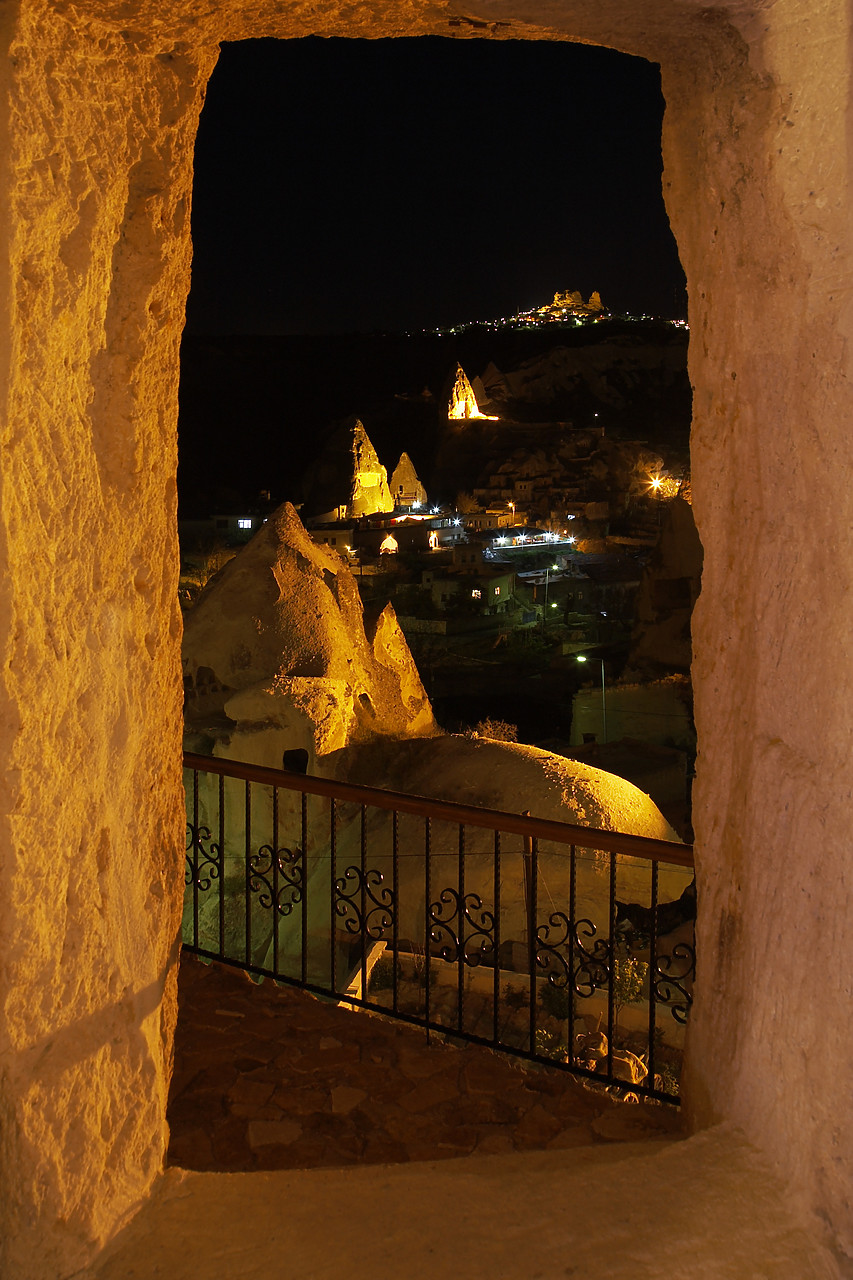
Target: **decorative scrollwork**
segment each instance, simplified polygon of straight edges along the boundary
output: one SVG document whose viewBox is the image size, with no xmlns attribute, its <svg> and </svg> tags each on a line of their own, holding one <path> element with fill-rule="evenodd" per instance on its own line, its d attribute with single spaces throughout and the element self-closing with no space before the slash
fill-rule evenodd
<svg viewBox="0 0 853 1280">
<path fill-rule="evenodd" d="M 596 989 L 607 985 L 611 969 L 612 947 L 608 940 L 596 937 L 596 929 L 591 920 L 583 919 L 572 923 L 564 912 L 553 912 L 546 923 L 538 926 L 536 932 L 536 966 L 544 971 L 550 985 L 557 988 L 567 988 L 570 982 L 576 995 L 585 998 L 592 996 Z M 574 954 L 574 966 L 570 975 L 570 957 Z"/>
<path fill-rule="evenodd" d="M 543 971 L 550 985 L 560 990 L 568 987 L 570 980 L 569 966 L 565 949 L 570 936 L 570 923 L 567 916 L 561 912 L 553 912 L 549 917 L 547 923 L 538 926 L 536 932 L 536 966 Z"/>
<path fill-rule="evenodd" d="M 271 845 L 262 845 L 249 857 L 249 888 L 251 892 L 259 895 L 258 900 L 260 906 L 268 910 L 273 909 L 277 915 L 289 916 L 294 906 L 302 900 L 303 888 L 303 859 L 301 850 L 285 848 L 274 849 Z"/>
<path fill-rule="evenodd" d="M 695 974 L 695 948 L 684 941 L 675 945 L 671 953 L 656 955 L 654 970 L 654 995 L 657 1002 L 668 1005 L 675 1021 L 686 1024 L 692 1003 L 692 980 Z"/>
<path fill-rule="evenodd" d="M 186 861 L 185 882 L 186 886 L 193 885 L 201 892 L 209 891 L 212 881 L 219 878 L 222 866 L 222 852 L 220 846 L 212 840 L 211 831 L 205 826 L 196 827 L 188 822 L 186 833 Z"/>
<path fill-rule="evenodd" d="M 457 890 L 447 887 L 440 892 L 439 899 L 429 904 L 430 941 L 438 948 L 437 954 L 440 958 L 451 963 L 458 961 L 461 955 L 463 963 L 471 967 L 479 966 L 484 956 L 495 953 L 495 919 L 494 912 L 484 907 L 481 897 L 475 893 L 460 895 Z"/>
<path fill-rule="evenodd" d="M 394 921 L 395 896 L 393 890 L 384 884 L 384 875 L 377 869 L 369 869 L 363 872 L 357 866 L 349 866 L 341 877 L 335 880 L 335 913 L 344 920 L 344 929 L 351 934 L 362 934 L 368 939 L 374 941 L 379 940 L 387 930 L 393 927 Z"/>
</svg>

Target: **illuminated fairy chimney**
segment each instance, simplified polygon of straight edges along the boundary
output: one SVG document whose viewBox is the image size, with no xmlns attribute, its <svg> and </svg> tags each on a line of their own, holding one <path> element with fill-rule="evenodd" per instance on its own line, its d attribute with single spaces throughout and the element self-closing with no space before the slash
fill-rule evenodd
<svg viewBox="0 0 853 1280">
<path fill-rule="evenodd" d="M 427 495 L 424 487 L 418 477 L 414 466 L 408 454 L 403 452 L 396 467 L 391 475 L 390 490 L 395 506 L 400 507 L 417 508 L 425 506 L 427 502 Z"/>
<path fill-rule="evenodd" d="M 457 364 L 457 370 L 448 406 L 448 420 L 468 420 L 472 419 L 489 420 L 497 420 L 496 416 L 483 414 L 480 410 L 470 382 L 461 365 Z"/>
<path fill-rule="evenodd" d="M 394 511 L 394 502 L 388 484 L 386 468 L 382 465 L 361 421 L 356 419 L 351 430 L 352 472 L 351 494 L 347 509 L 347 518 L 353 518 Z"/>
</svg>

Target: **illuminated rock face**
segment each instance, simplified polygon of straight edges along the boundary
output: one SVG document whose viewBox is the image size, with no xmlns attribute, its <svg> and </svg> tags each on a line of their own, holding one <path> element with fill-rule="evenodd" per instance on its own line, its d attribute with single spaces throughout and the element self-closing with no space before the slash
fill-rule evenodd
<svg viewBox="0 0 853 1280">
<path fill-rule="evenodd" d="M 540 309 L 554 315 L 560 314 L 588 315 L 601 313 L 604 309 L 599 292 L 594 290 L 586 303 L 579 291 L 555 292 L 553 303 L 547 308 Z"/>
<path fill-rule="evenodd" d="M 448 734 L 436 740 L 358 744 L 323 761 L 323 772 L 355 782 L 408 791 L 413 794 L 500 810 L 505 809 L 511 796 L 513 811 L 528 811 L 538 816 L 606 830 L 616 830 L 658 839 L 678 840 L 676 835 L 650 798 L 624 779 L 577 761 L 558 756 L 528 745 Z M 465 832 L 469 842 L 478 840 L 474 829 Z M 494 846 L 491 831 L 485 837 L 485 847 Z"/>
<path fill-rule="evenodd" d="M 519 319 L 544 322 L 559 321 L 571 316 L 578 317 L 594 316 L 604 313 L 605 309 L 598 291 L 593 291 L 586 303 L 579 291 L 556 291 L 553 302 L 520 314 Z"/>
<path fill-rule="evenodd" d="M 313 6 L 249 0 L 8 0 L 0 11 L 3 259 L 2 286 L 0 577 L 2 809 L 0 813 L 0 1113 L 0 1230 L 3 1280 L 57 1280 L 81 1268 L 152 1186 L 162 1162 L 174 1008 L 175 939 L 181 904 L 182 824 L 175 495 L 178 348 L 189 281 L 192 150 L 201 97 L 221 41 L 256 37 L 432 35 L 575 39 L 611 45 L 660 63 L 665 98 L 664 193 L 689 285 L 694 418 L 691 452 L 694 513 L 705 552 L 701 595 L 693 617 L 695 704 L 700 751 L 693 812 L 697 837 L 699 970 L 686 1059 L 685 1100 L 694 1123 L 738 1125 L 824 1225 L 837 1250 L 853 1257 L 849 961 L 853 907 L 849 859 L 853 600 L 848 424 L 853 416 L 850 189 L 850 7 L 840 0 L 607 1 L 477 0 L 464 16 L 425 1 Z"/>
<path fill-rule="evenodd" d="M 312 543 L 292 506 L 285 504 L 207 587 L 192 610 L 185 615 L 183 657 L 188 723 L 202 729 L 214 723 L 217 755 L 281 768 L 284 751 L 306 750 L 309 771 L 315 771 L 318 759 L 349 744 L 382 736 L 406 737 L 438 733 L 426 694 L 391 606 L 387 605 L 370 634 L 366 635 L 358 590 L 347 565 L 335 551 Z"/>
<path fill-rule="evenodd" d="M 347 519 L 393 511 L 394 503 L 388 484 L 386 468 L 380 463 L 378 456 L 360 420 L 356 420 L 352 428 L 351 448 L 352 454 L 352 486 L 347 511 Z"/>
<path fill-rule="evenodd" d="M 448 420 L 484 419 L 489 416 L 482 413 L 479 408 L 470 382 L 460 364 L 457 369 L 448 407 Z"/>
<path fill-rule="evenodd" d="M 414 466 L 408 454 L 403 452 L 391 478 L 390 485 L 391 494 L 395 505 L 402 507 L 425 506 L 427 502 L 426 490 L 420 481 Z"/>
</svg>

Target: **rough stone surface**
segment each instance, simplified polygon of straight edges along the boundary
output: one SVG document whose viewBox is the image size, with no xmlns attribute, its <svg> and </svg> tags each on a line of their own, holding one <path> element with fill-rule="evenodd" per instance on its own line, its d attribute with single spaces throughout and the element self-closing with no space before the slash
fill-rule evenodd
<svg viewBox="0 0 853 1280">
<path fill-rule="evenodd" d="M 322 773 L 350 781 L 485 808 L 520 813 L 528 811 L 538 817 L 607 830 L 614 830 L 664 840 L 678 840 L 676 835 L 650 798 L 626 780 L 593 767 L 528 745 L 452 734 L 437 738 L 389 742 L 379 740 L 353 746 L 330 755 L 322 761 Z M 493 834 L 483 835 L 471 829 L 466 834 L 470 851 L 473 842 L 485 852 L 493 846 Z"/>
<path fill-rule="evenodd" d="M 407 452 L 403 452 L 392 474 L 389 485 L 392 498 L 397 506 L 409 506 L 416 505 L 425 506 L 427 502 L 427 493 L 417 474 L 415 467 Z"/>
<path fill-rule="evenodd" d="M 601 1141 L 660 1141 L 682 1133 L 678 1109 L 649 1102 L 631 1106 L 617 1100 L 602 1086 L 587 1086 L 559 1070 L 529 1066 L 481 1046 L 440 1040 L 427 1044 L 422 1029 L 347 1009 L 293 988 L 253 982 L 236 970 L 184 956 L 180 968 L 179 991 L 180 1010 L 175 1046 L 175 1069 L 169 1104 L 169 1163 L 196 1170 L 243 1171 L 455 1158 L 461 1155 L 588 1145 Z"/>
<path fill-rule="evenodd" d="M 214 717 L 217 755 L 280 767 L 284 750 L 307 750 L 309 772 L 316 772 L 318 759 L 351 743 L 380 736 L 431 735 L 439 732 L 416 668 L 391 606 L 387 605 L 367 635 L 357 586 L 345 562 L 334 550 L 313 543 L 290 503 L 278 509 L 248 544 L 217 574 L 185 617 L 183 659 L 189 723 L 203 729 Z"/>
<path fill-rule="evenodd" d="M 189 275 L 189 208 L 193 136 L 203 88 L 220 40 L 260 36 L 433 34 L 578 39 L 610 45 L 660 62 L 666 99 L 664 191 L 688 278 L 695 415 L 692 451 L 694 512 L 705 552 L 703 586 L 694 622 L 698 774 L 695 795 L 701 960 L 687 1062 L 687 1097 L 696 1125 L 725 1118 L 741 1126 L 822 1223 L 840 1258 L 853 1259 L 851 1185 L 849 772 L 851 729 L 850 391 L 850 7 L 841 0 L 722 0 L 478 0 L 463 10 L 411 0 L 371 0 L 358 6 L 270 0 L 8 0 L 0 12 L 0 144 L 4 156 L 0 217 L 8 252 L 1 259 L 3 448 L 0 460 L 2 855 L 0 878 L 2 1137 L 0 1177 L 4 1276 L 57 1280 L 81 1265 L 146 1195 L 161 1164 L 175 988 L 170 957 L 179 911 L 179 742 L 174 474 L 178 342 Z M 715 1216 L 697 1210 L 678 1220 L 687 1274 Z M 629 1207 L 639 1170 L 620 1196 L 612 1167 L 611 1200 L 624 1207 L 624 1260 L 640 1276 Z M 547 1245 L 571 1196 L 545 1194 L 537 1239 Z M 172 1181 L 158 1204 L 167 1220 L 182 1192 Z M 175 1225 L 176 1256 L 197 1260 Z M 185 1185 L 209 1209 L 207 1184 Z M 436 1220 L 444 1203 L 428 1181 Z M 315 1205 L 301 1182 L 293 1200 Z M 376 1239 L 368 1213 L 356 1221 Z"/>
<path fill-rule="evenodd" d="M 214 49 L 139 49 L 133 39 L 95 23 L 73 23 L 50 5 L 10 4 L 0 14 L 3 178 L 0 212 L 5 247 L 0 275 L 3 316 L 0 571 L 2 801 L 0 811 L 0 1275 L 61 1277 L 78 1267 L 138 1203 L 162 1166 L 166 1143 L 165 1106 L 171 1058 L 181 863 L 180 703 L 177 656 L 176 419 L 179 345 L 190 266 L 189 222 L 192 146 L 203 86 L 216 58 Z"/>
<path fill-rule="evenodd" d="M 323 1280 L 405 1276 L 409 1280 L 434 1280 L 437 1271 L 453 1270 L 471 1280 L 549 1280 L 593 1276 L 606 1280 L 831 1280 L 834 1267 L 810 1238 L 754 1152 L 724 1128 L 676 1143 L 616 1143 L 549 1151 L 497 1152 L 410 1163 L 227 1175 L 170 1170 L 149 1204 L 87 1280 L 246 1280 L 285 1275 Z M 336 1205 L 345 1225 L 330 1230 Z"/>
</svg>

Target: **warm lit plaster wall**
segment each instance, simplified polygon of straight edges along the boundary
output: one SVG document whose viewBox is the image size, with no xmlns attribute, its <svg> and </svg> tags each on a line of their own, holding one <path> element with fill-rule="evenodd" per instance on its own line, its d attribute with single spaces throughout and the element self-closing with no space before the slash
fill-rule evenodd
<svg viewBox="0 0 853 1280">
<path fill-rule="evenodd" d="M 166 971 L 177 920 L 180 854 L 178 670 L 175 613 L 174 483 L 177 343 L 188 269 L 190 153 L 201 84 L 215 57 L 215 41 L 256 35 L 437 33 L 589 39 L 661 61 L 667 103 L 665 190 L 689 280 L 696 415 L 693 452 L 695 513 L 705 549 L 704 591 L 695 624 L 699 766 L 696 821 L 700 878 L 699 979 L 688 1063 L 689 1105 L 698 1124 L 728 1117 L 743 1126 L 850 1248 L 850 964 L 847 854 L 850 652 L 848 420 L 849 232 L 846 220 L 849 18 L 843 0 L 706 3 L 680 0 L 476 0 L 461 18 L 444 6 L 389 0 L 345 6 L 238 0 L 10 0 L 2 8 L 2 221 L 11 252 L 0 262 L 0 295 L 10 341 L 0 353 L 4 439 L 0 465 L 2 833 L 0 887 L 3 1232 L 15 1235 L 6 1275 L 65 1276 L 147 1191 L 161 1161 L 173 1001 Z"/>
</svg>

